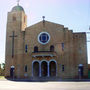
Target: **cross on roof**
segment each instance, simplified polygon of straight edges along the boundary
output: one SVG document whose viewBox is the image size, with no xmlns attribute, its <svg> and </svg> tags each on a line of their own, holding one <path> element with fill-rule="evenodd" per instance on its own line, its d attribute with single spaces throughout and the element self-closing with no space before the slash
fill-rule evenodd
<svg viewBox="0 0 90 90">
<path fill-rule="evenodd" d="M 20 0 L 17 0 L 17 5 L 19 5 Z"/>
<path fill-rule="evenodd" d="M 43 20 L 43 25 L 45 28 L 45 16 L 42 16 Z"/>
<path fill-rule="evenodd" d="M 46 16 L 42 16 L 44 22 L 45 17 Z"/>
</svg>

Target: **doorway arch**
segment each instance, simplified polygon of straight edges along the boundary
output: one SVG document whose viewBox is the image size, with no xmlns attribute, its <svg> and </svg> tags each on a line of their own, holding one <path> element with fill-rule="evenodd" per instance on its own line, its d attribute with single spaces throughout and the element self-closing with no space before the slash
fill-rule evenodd
<svg viewBox="0 0 90 90">
<path fill-rule="evenodd" d="M 39 61 L 33 61 L 32 66 L 32 71 L 33 75 L 31 76 L 38 77 L 39 77 Z"/>
<path fill-rule="evenodd" d="M 79 64 L 78 67 L 79 78 L 82 78 L 83 76 L 83 74 L 84 70 L 83 72 L 84 67 L 83 64 Z"/>
<path fill-rule="evenodd" d="M 10 77 L 13 78 L 14 76 L 15 65 L 14 67 L 13 64 L 10 68 Z"/>
<path fill-rule="evenodd" d="M 48 62 L 44 60 L 41 62 L 41 76 L 44 77 L 48 76 Z"/>
<path fill-rule="evenodd" d="M 57 71 L 56 66 L 57 68 L 56 61 L 52 60 L 49 62 L 49 73 L 50 77 L 52 77 L 56 76 Z"/>
</svg>

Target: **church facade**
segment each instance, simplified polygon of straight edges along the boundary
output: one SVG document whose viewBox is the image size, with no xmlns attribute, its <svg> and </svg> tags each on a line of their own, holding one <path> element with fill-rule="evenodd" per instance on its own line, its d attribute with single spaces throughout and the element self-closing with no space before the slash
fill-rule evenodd
<svg viewBox="0 0 90 90">
<path fill-rule="evenodd" d="M 5 64 L 6 62 L 5 69 L 5 77 L 25 78 L 29 78 L 27 79 L 34 78 L 45 77 L 49 78 L 53 77 L 57 77 L 61 79 L 72 79 L 81 77 L 82 78 L 86 78 L 88 75 L 88 70 L 87 53 L 86 34 L 87 33 L 82 32 L 78 33 L 80 32 L 75 33 L 62 25 L 54 23 L 47 21 L 44 20 L 40 22 L 29 27 L 27 27 L 27 17 L 23 8 L 20 5 L 14 6 L 10 12 L 8 12 L 7 24 L 6 39 L 6 59 Z"/>
</svg>

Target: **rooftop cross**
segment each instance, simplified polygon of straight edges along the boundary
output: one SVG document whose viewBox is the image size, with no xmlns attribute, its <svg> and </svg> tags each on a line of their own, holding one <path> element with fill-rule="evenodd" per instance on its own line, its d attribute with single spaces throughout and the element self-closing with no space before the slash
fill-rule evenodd
<svg viewBox="0 0 90 90">
<path fill-rule="evenodd" d="M 43 26 L 45 26 L 45 16 L 42 16 L 43 20 Z"/>
<path fill-rule="evenodd" d="M 19 4 L 20 0 L 17 0 L 17 4 L 19 7 Z"/>
<path fill-rule="evenodd" d="M 46 16 L 42 16 L 44 22 L 45 17 Z"/>
</svg>

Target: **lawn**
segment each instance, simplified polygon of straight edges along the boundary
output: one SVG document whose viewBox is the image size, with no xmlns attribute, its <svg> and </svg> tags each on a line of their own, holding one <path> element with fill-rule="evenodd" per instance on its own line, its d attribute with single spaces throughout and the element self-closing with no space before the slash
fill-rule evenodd
<svg viewBox="0 0 90 90">
<path fill-rule="evenodd" d="M 4 76 L 0 76 L 0 80 L 2 79 L 6 79 L 5 78 Z"/>
</svg>

